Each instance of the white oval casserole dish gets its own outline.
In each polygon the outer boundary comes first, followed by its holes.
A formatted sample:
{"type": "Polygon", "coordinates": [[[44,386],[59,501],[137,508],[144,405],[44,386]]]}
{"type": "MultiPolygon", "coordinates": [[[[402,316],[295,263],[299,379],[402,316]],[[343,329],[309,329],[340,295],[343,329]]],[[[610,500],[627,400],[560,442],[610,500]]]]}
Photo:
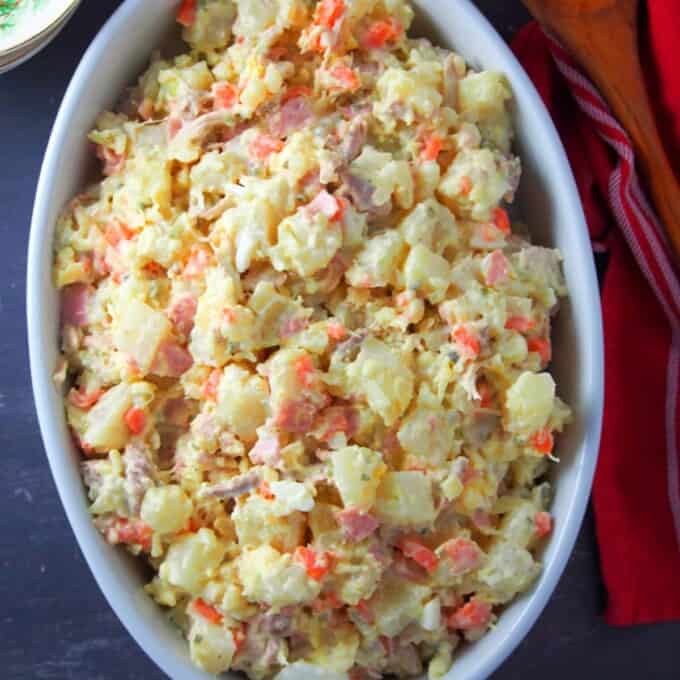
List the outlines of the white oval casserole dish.
{"type": "MultiPolygon", "coordinates": [[[[554,468],[556,491],[554,503],[555,531],[543,554],[544,571],[532,590],[508,607],[493,630],[459,655],[447,679],[476,680],[489,676],[520,643],[549,600],[571,553],[588,501],[599,445],[603,400],[603,341],[597,281],[584,217],[567,158],[551,121],[532,84],[501,38],[469,0],[415,0],[418,31],[442,46],[457,49],[472,66],[503,71],[514,88],[517,135],[516,148],[523,161],[524,173],[518,199],[520,213],[530,226],[534,242],[561,248],[570,298],[560,311],[554,330],[554,360],[552,367],[561,395],[574,409],[575,421],[559,439],[557,454],[563,461],[554,468]]],[[[61,395],[51,381],[58,350],[59,300],[51,278],[53,233],[57,215],[92,171],[94,159],[86,137],[100,111],[111,108],[125,87],[144,69],[151,52],[174,28],[174,9],[180,0],[127,0],[106,24],[84,56],[65,95],[48,144],[38,186],[31,229],[27,276],[27,318],[33,389],[42,434],[52,472],[69,521],[92,572],[109,603],[140,646],[172,679],[205,680],[212,677],[191,665],[187,643],[143,590],[140,565],[122,550],[108,546],[92,524],[72,442],[65,421],[61,395]]]]}

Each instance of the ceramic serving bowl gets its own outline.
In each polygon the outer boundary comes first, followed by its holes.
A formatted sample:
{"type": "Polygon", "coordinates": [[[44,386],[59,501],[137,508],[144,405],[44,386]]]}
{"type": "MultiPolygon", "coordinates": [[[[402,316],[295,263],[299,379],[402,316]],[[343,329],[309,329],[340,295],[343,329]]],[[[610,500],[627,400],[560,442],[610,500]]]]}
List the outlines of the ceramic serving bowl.
{"type": "MultiPolygon", "coordinates": [[[[534,588],[506,609],[496,626],[482,640],[463,649],[448,677],[452,680],[474,680],[489,676],[521,642],[550,598],[572,551],[589,497],[599,444],[603,399],[603,341],[597,282],[585,221],[567,158],[548,114],[532,84],[499,35],[469,0],[415,0],[418,32],[447,47],[457,49],[473,66],[504,71],[513,87],[518,135],[516,147],[523,160],[524,174],[518,199],[519,211],[531,228],[534,242],[561,248],[570,298],[562,307],[554,328],[554,372],[561,396],[574,408],[575,420],[559,441],[557,453],[562,462],[553,468],[556,493],[552,509],[555,519],[555,531],[542,556],[544,569],[534,588]]],[[[64,97],[46,152],[36,196],[29,247],[27,307],[31,368],[35,400],[47,455],[66,514],[94,576],[113,609],[142,649],[173,679],[205,680],[212,677],[192,666],[187,644],[161,611],[142,591],[142,574],[139,564],[122,550],[108,546],[92,524],[74,450],[65,421],[61,395],[51,380],[58,353],[58,297],[51,280],[52,242],[56,218],[67,201],[80,190],[95,166],[86,136],[100,111],[112,107],[125,87],[146,67],[151,50],[175,31],[174,10],[180,0],[127,0],[106,24],[84,56],[64,97]]]]}
{"type": "Polygon", "coordinates": [[[10,70],[20,65],[46,47],[61,31],[75,12],[81,0],[52,0],[42,10],[19,24],[16,28],[5,28],[0,43],[0,74],[10,70]]]}

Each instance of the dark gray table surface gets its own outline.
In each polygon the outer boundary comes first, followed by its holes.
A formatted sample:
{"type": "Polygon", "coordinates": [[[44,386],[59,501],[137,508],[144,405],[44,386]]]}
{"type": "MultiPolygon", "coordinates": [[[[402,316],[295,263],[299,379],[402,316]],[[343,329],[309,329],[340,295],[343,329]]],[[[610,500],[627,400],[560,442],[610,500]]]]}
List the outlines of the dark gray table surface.
{"type": "MultiPolygon", "coordinates": [[[[30,388],[24,307],[26,251],[33,196],[44,148],[62,95],[80,57],[103,22],[119,4],[120,0],[86,0],[71,23],[51,46],[24,66],[0,78],[0,242],[4,243],[0,257],[0,457],[3,462],[0,484],[0,677],[6,680],[150,680],[164,677],[127,634],[102,597],[78,549],[56,493],[43,452],[30,388]]],[[[557,590],[529,637],[495,676],[498,680],[521,679],[604,678],[680,678],[679,652],[680,623],[613,630],[601,618],[605,597],[599,574],[592,516],[587,516],[578,544],[557,590]]],[[[477,0],[478,4],[506,38],[528,19],[518,0],[477,0]]]]}

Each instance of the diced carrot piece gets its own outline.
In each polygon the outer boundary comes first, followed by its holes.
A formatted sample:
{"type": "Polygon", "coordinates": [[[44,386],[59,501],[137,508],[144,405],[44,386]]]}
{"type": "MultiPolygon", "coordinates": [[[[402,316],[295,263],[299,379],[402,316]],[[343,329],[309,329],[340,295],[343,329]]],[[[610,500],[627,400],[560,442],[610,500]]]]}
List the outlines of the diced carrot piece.
{"type": "Polygon", "coordinates": [[[447,622],[449,628],[464,630],[468,630],[487,625],[491,618],[492,608],[489,603],[474,599],[471,600],[454,612],[449,618],[447,622]]]}
{"type": "Polygon", "coordinates": [[[434,133],[426,137],[421,155],[422,159],[428,161],[436,161],[443,148],[443,141],[441,137],[435,133],[434,133]]]}
{"type": "Polygon", "coordinates": [[[473,358],[479,355],[481,351],[481,343],[476,333],[464,325],[459,325],[453,330],[452,337],[455,343],[463,350],[463,354],[468,358],[473,358]]]}
{"type": "Polygon", "coordinates": [[[341,341],[347,337],[347,330],[340,322],[336,321],[329,321],[327,328],[327,334],[330,339],[338,341],[341,341]]]}
{"type": "Polygon", "coordinates": [[[538,537],[542,538],[548,535],[552,532],[553,524],[552,516],[548,512],[543,511],[536,513],[534,518],[535,532],[538,537]]]}
{"type": "Polygon", "coordinates": [[[114,221],[107,224],[105,228],[104,235],[105,240],[113,247],[117,246],[122,240],[130,240],[135,234],[127,226],[117,221],[114,221]]]}
{"type": "Polygon", "coordinates": [[[332,29],[335,25],[342,17],[345,11],[345,7],[344,0],[322,0],[317,6],[315,21],[318,24],[328,29],[332,29]]]}
{"type": "Polygon", "coordinates": [[[316,370],[313,361],[309,355],[306,354],[296,359],[294,363],[296,374],[300,383],[306,387],[309,387],[313,384],[314,376],[316,370]]]}
{"type": "Polygon", "coordinates": [[[447,541],[440,547],[450,559],[452,563],[452,568],[456,574],[461,574],[478,567],[481,561],[482,553],[478,545],[472,540],[461,537],[447,541]]]}
{"type": "Polygon", "coordinates": [[[117,542],[132,545],[139,545],[144,549],[148,551],[151,547],[151,540],[153,532],[150,526],[140,520],[132,521],[125,519],[119,519],[114,527],[117,535],[117,542]]]}
{"type": "Polygon", "coordinates": [[[530,440],[532,447],[540,453],[547,455],[552,453],[554,446],[554,439],[550,428],[546,427],[535,433],[530,440]]]}
{"type": "Polygon", "coordinates": [[[157,277],[164,276],[166,272],[164,268],[158,263],[154,261],[150,261],[143,266],[144,271],[148,273],[149,275],[157,277]]]}
{"type": "Polygon", "coordinates": [[[325,552],[318,553],[312,549],[300,546],[295,551],[294,556],[296,560],[302,563],[309,577],[317,581],[321,581],[330,570],[332,563],[332,557],[331,553],[325,552]]]}
{"type": "Polygon", "coordinates": [[[433,551],[428,548],[417,536],[410,536],[404,538],[399,542],[398,546],[404,555],[426,569],[427,573],[433,573],[436,569],[438,565],[438,559],[433,551]]]}
{"type": "Polygon", "coordinates": [[[176,17],[177,22],[186,27],[192,26],[196,22],[197,8],[197,0],[183,0],[183,1],[178,10],[176,17]]]}
{"type": "Polygon", "coordinates": [[[401,24],[393,18],[386,20],[379,20],[371,24],[361,38],[361,44],[364,49],[379,49],[385,46],[389,42],[396,40],[403,30],[401,24]]]}
{"type": "Polygon", "coordinates": [[[213,402],[217,401],[217,392],[222,376],[222,372],[218,369],[213,369],[209,375],[202,388],[202,395],[205,399],[213,402]]]}
{"type": "Polygon", "coordinates": [[[290,100],[302,97],[311,97],[313,93],[312,89],[306,86],[299,85],[288,88],[282,97],[282,103],[285,103],[290,100]]]}
{"type": "Polygon", "coordinates": [[[527,345],[530,352],[534,352],[539,354],[543,365],[547,365],[551,361],[552,355],[551,343],[549,339],[534,337],[536,338],[531,338],[527,341],[527,345]]]}
{"type": "Polygon", "coordinates": [[[525,333],[531,330],[535,327],[535,322],[526,317],[520,316],[514,316],[508,318],[504,327],[509,330],[514,330],[521,333],[525,333]]]}
{"type": "Polygon", "coordinates": [[[348,91],[353,91],[359,89],[361,86],[361,81],[355,70],[344,64],[338,64],[331,69],[330,72],[331,77],[337,82],[340,89],[348,91]]]}
{"type": "Polygon", "coordinates": [[[471,192],[473,188],[473,184],[471,178],[468,176],[462,176],[460,182],[460,188],[459,193],[464,196],[468,196],[471,192]]]}
{"type": "Polygon", "coordinates": [[[238,89],[233,84],[226,82],[223,82],[214,84],[212,90],[214,101],[214,109],[228,109],[234,106],[238,101],[238,89]]]}
{"type": "Polygon", "coordinates": [[[137,407],[133,407],[128,409],[124,416],[124,420],[130,432],[134,435],[138,435],[142,433],[146,426],[146,415],[143,409],[137,407]]]}
{"type": "Polygon", "coordinates": [[[235,647],[235,656],[242,650],[246,643],[247,637],[247,625],[243,623],[239,629],[232,630],[232,636],[234,641],[235,647]]]}
{"type": "Polygon", "coordinates": [[[284,147],[284,143],[280,140],[268,135],[263,134],[256,137],[249,145],[249,154],[260,161],[266,160],[271,154],[280,152],[284,147]]]}
{"type": "Polygon", "coordinates": [[[192,605],[193,610],[205,619],[216,625],[220,625],[223,621],[223,616],[217,609],[200,598],[197,598],[192,605]]]}
{"type": "Polygon", "coordinates": [[[510,234],[511,230],[511,224],[507,211],[499,207],[494,210],[493,215],[493,220],[498,229],[505,234],[510,234]]]}

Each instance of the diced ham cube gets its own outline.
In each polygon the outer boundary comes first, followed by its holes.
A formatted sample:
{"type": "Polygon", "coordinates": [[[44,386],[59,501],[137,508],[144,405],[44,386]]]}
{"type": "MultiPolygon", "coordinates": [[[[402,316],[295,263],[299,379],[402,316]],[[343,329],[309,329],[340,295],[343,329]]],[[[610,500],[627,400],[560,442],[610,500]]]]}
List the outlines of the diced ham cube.
{"type": "Polygon", "coordinates": [[[152,366],[152,372],[157,375],[167,377],[179,377],[193,366],[193,358],[187,349],[181,346],[178,342],[170,340],[165,340],[160,345],[152,366]]]}
{"type": "Polygon", "coordinates": [[[194,296],[187,294],[175,300],[171,305],[168,311],[168,317],[175,327],[178,333],[185,337],[189,335],[194,325],[194,319],[197,307],[197,301],[194,296]]]}
{"type": "Polygon", "coordinates": [[[86,284],[77,283],[67,286],[62,290],[61,297],[61,320],[63,325],[68,324],[72,326],[79,327],[87,325],[88,321],[87,307],[92,293],[91,287],[86,284]]]}
{"type": "Polygon", "coordinates": [[[342,529],[344,535],[349,541],[358,542],[367,538],[375,532],[380,524],[378,520],[370,514],[364,513],[355,508],[350,508],[337,514],[337,519],[342,529]]]}
{"type": "Polygon", "coordinates": [[[308,401],[304,400],[285,402],[275,417],[275,426],[292,433],[304,434],[312,429],[317,410],[316,406],[308,401]]]}
{"type": "Polygon", "coordinates": [[[327,216],[329,220],[333,221],[342,218],[343,206],[341,202],[325,190],[319,193],[313,201],[306,206],[307,211],[312,215],[321,213],[327,216]]]}
{"type": "Polygon", "coordinates": [[[300,128],[312,117],[313,113],[312,109],[308,101],[305,97],[298,96],[290,99],[282,106],[280,110],[272,115],[269,120],[269,127],[272,134],[278,137],[286,137],[292,132],[300,128]]]}
{"type": "Polygon", "coordinates": [[[248,455],[252,463],[256,465],[268,465],[274,468],[281,459],[281,447],[277,436],[270,434],[271,435],[260,436],[248,455]]]}

